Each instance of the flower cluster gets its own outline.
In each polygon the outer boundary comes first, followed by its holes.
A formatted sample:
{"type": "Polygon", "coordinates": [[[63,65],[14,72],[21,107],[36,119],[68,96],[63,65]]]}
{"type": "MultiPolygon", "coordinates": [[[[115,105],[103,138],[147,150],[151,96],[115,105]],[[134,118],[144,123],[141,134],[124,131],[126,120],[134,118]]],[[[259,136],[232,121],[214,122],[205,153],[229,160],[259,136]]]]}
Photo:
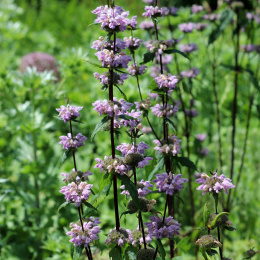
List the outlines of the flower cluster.
{"type": "Polygon", "coordinates": [[[206,29],[208,25],[208,24],[201,23],[197,23],[196,26],[195,25],[197,31],[202,31],[206,29]]]}
{"type": "Polygon", "coordinates": [[[145,21],[141,22],[139,26],[141,29],[149,31],[149,30],[154,29],[154,23],[153,22],[149,20],[150,21],[145,21]]]}
{"type": "MultiPolygon", "coordinates": [[[[139,228],[138,226],[137,229],[133,230],[130,234],[130,239],[131,243],[134,247],[138,247],[143,245],[144,244],[142,232],[139,228]]],[[[150,243],[151,241],[152,243],[152,236],[149,234],[147,229],[144,230],[146,244],[150,243]]]]}
{"type": "Polygon", "coordinates": [[[103,49],[105,50],[99,51],[96,53],[95,54],[98,58],[99,62],[102,62],[102,66],[105,67],[109,68],[111,67],[116,68],[114,67],[121,68],[126,68],[128,67],[128,63],[132,60],[132,58],[124,52],[116,53],[115,54],[113,50],[103,49]]]}
{"type": "Polygon", "coordinates": [[[71,173],[67,174],[68,173],[61,173],[62,177],[63,175],[64,177],[62,180],[67,184],[73,182],[79,183],[81,181],[89,181],[88,176],[90,176],[94,174],[89,171],[85,172],[77,171],[74,169],[72,169],[71,173]]]}
{"type": "Polygon", "coordinates": [[[207,134],[205,133],[201,134],[197,134],[196,136],[196,139],[200,141],[201,142],[203,142],[207,136],[207,134]]]}
{"type": "Polygon", "coordinates": [[[185,71],[183,71],[181,72],[181,76],[184,78],[195,78],[200,72],[196,67],[189,70],[185,71]]]}
{"type": "Polygon", "coordinates": [[[194,4],[193,4],[191,8],[192,13],[198,13],[202,11],[203,10],[203,6],[198,5],[194,4]]]}
{"type": "Polygon", "coordinates": [[[85,219],[83,222],[83,230],[80,221],[76,223],[70,223],[70,227],[71,231],[67,232],[66,234],[70,236],[71,236],[70,242],[73,243],[75,247],[77,246],[84,245],[84,247],[86,247],[95,240],[99,239],[100,238],[96,235],[101,232],[100,231],[100,227],[97,225],[100,224],[99,218],[95,218],[91,217],[89,219],[85,219]]]}
{"type": "Polygon", "coordinates": [[[161,74],[161,75],[155,78],[155,80],[157,84],[158,88],[174,89],[176,86],[176,82],[177,84],[178,80],[176,76],[161,74]]]}
{"type": "Polygon", "coordinates": [[[172,47],[175,42],[175,40],[171,40],[173,39],[169,40],[156,40],[145,42],[144,43],[144,44],[149,51],[156,54],[163,54],[164,51],[168,49],[166,48],[172,47]]]}
{"type": "Polygon", "coordinates": [[[173,155],[174,156],[180,152],[180,148],[181,148],[180,144],[181,140],[176,137],[177,136],[172,135],[168,137],[168,142],[167,140],[163,140],[159,141],[160,140],[154,140],[153,142],[157,145],[154,149],[158,151],[158,153],[162,153],[165,155],[169,155],[169,153],[172,153],[173,155]]]}
{"type": "Polygon", "coordinates": [[[80,116],[79,112],[83,107],[72,106],[68,104],[67,103],[67,107],[66,107],[62,105],[60,108],[56,109],[59,113],[59,115],[57,116],[61,117],[61,119],[65,122],[70,121],[68,120],[73,120],[80,116]]]}
{"type": "Polygon", "coordinates": [[[63,149],[76,148],[83,146],[84,146],[84,141],[88,139],[80,133],[75,136],[77,137],[72,137],[71,133],[68,133],[67,136],[62,136],[60,137],[61,141],[59,143],[63,145],[63,149]]]}
{"type": "MultiPolygon", "coordinates": [[[[101,74],[100,74],[96,72],[94,74],[95,79],[100,80],[100,81],[102,85],[109,85],[111,80],[110,78],[110,74],[109,72],[105,72],[101,74]]],[[[123,85],[125,79],[126,80],[128,77],[129,76],[125,73],[120,74],[115,72],[113,74],[113,84],[116,85],[123,85]]]]}
{"type": "Polygon", "coordinates": [[[133,104],[125,101],[125,100],[122,99],[118,100],[117,99],[115,96],[113,99],[113,102],[108,100],[99,101],[95,101],[92,105],[94,106],[94,110],[96,110],[99,114],[100,117],[103,114],[109,115],[110,117],[114,116],[118,116],[127,112],[127,110],[131,108],[133,104]]]}
{"type": "Polygon", "coordinates": [[[118,246],[122,247],[126,244],[130,244],[131,243],[130,239],[131,231],[127,229],[120,227],[118,231],[115,229],[111,229],[108,235],[106,241],[105,239],[105,244],[108,245],[118,245],[118,246]]]}
{"type": "Polygon", "coordinates": [[[65,198],[67,202],[71,202],[76,203],[76,206],[79,207],[83,201],[89,200],[88,199],[91,193],[92,184],[88,184],[85,182],[81,182],[78,184],[74,182],[72,182],[67,185],[69,186],[63,186],[60,191],[61,193],[65,195],[65,198]]]}
{"type": "Polygon", "coordinates": [[[137,23],[136,18],[136,16],[132,17],[131,20],[127,18],[129,14],[129,12],[124,10],[123,8],[118,6],[114,6],[113,8],[109,7],[107,5],[105,6],[101,6],[92,11],[92,13],[97,14],[97,18],[95,19],[95,23],[101,23],[101,29],[110,32],[117,32],[126,30],[129,25],[132,28],[136,28],[137,23]]]}
{"type": "Polygon", "coordinates": [[[125,37],[124,40],[126,47],[130,49],[131,50],[135,50],[140,47],[140,46],[143,41],[144,40],[142,40],[138,38],[134,38],[131,36],[129,37],[125,37]]]}
{"type": "Polygon", "coordinates": [[[129,170],[122,159],[123,158],[121,158],[117,156],[113,159],[112,156],[108,157],[109,156],[105,156],[103,162],[101,159],[97,158],[95,159],[97,163],[94,167],[95,168],[100,168],[100,174],[102,170],[109,173],[112,172],[119,173],[117,174],[123,175],[129,171],[129,170]]]}
{"type": "Polygon", "coordinates": [[[182,176],[181,174],[177,174],[176,176],[170,172],[169,174],[165,172],[165,173],[160,174],[156,175],[156,179],[152,181],[155,183],[156,183],[157,187],[158,188],[160,192],[167,192],[165,193],[172,196],[175,193],[179,191],[183,188],[183,183],[187,182],[189,180],[187,179],[181,178],[182,176]]]}
{"type": "Polygon", "coordinates": [[[195,181],[200,184],[202,184],[196,189],[199,190],[203,190],[203,195],[207,192],[219,193],[222,189],[223,190],[228,194],[228,189],[234,188],[235,187],[232,183],[230,179],[226,178],[225,175],[221,174],[219,177],[217,174],[217,172],[214,172],[212,177],[209,177],[207,174],[203,173],[200,178],[195,181]]]}
{"type": "MultiPolygon", "coordinates": [[[[92,49],[96,49],[97,51],[101,51],[105,49],[112,50],[114,49],[114,41],[113,41],[109,39],[108,38],[105,42],[104,39],[105,39],[102,35],[101,37],[100,35],[99,40],[93,42],[92,49]]],[[[115,50],[115,52],[121,52],[122,49],[123,51],[127,47],[125,42],[120,39],[116,39],[115,50]]]]}
{"type": "Polygon", "coordinates": [[[165,7],[160,8],[157,6],[153,7],[155,6],[145,6],[145,12],[141,15],[147,18],[152,18],[164,16],[169,14],[169,9],[165,7]]]}
{"type": "Polygon", "coordinates": [[[190,33],[191,32],[196,28],[196,24],[191,22],[187,23],[179,24],[178,26],[180,30],[186,33],[190,33]]]}
{"type": "MultiPolygon", "coordinates": [[[[146,197],[150,192],[151,194],[151,190],[148,188],[152,188],[154,186],[149,182],[151,181],[147,181],[141,180],[139,183],[138,181],[136,187],[137,189],[139,198],[140,197],[146,197]]],[[[124,190],[120,193],[123,195],[126,195],[128,199],[130,196],[130,194],[128,190],[125,190],[125,185],[120,186],[120,188],[124,190]]]]}
{"type": "Polygon", "coordinates": [[[168,118],[172,116],[173,115],[175,115],[179,108],[179,105],[175,105],[174,108],[172,105],[168,104],[166,105],[165,103],[164,105],[160,104],[156,104],[155,106],[151,107],[151,110],[154,115],[158,117],[164,117],[168,118]]]}
{"type": "Polygon", "coordinates": [[[215,21],[220,19],[221,14],[216,14],[212,13],[214,14],[205,15],[202,17],[206,20],[215,21]]]}
{"type": "Polygon", "coordinates": [[[171,216],[166,218],[163,221],[163,217],[155,216],[151,216],[150,218],[151,222],[146,222],[145,225],[148,229],[148,232],[150,235],[155,237],[155,239],[159,239],[167,237],[168,238],[173,238],[174,235],[180,235],[179,231],[180,229],[180,224],[175,220],[171,216]]]}
{"type": "Polygon", "coordinates": [[[190,43],[192,44],[181,44],[179,47],[182,52],[190,54],[188,53],[190,53],[197,50],[198,48],[196,44],[194,43],[190,43]]]}
{"type": "Polygon", "coordinates": [[[143,75],[147,67],[148,66],[143,65],[137,66],[135,62],[133,65],[131,65],[126,69],[132,76],[143,75]]]}

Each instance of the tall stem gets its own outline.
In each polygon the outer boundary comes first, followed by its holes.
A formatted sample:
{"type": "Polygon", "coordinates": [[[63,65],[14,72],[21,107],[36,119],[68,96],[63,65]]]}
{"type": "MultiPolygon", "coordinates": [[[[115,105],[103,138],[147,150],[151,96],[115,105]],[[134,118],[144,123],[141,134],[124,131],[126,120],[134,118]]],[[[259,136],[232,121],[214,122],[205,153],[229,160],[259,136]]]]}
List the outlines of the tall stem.
{"type": "MultiPolygon", "coordinates": [[[[232,122],[232,141],[231,156],[231,160],[230,179],[234,178],[233,177],[234,169],[234,163],[235,157],[234,153],[235,147],[235,142],[236,124],[237,106],[237,102],[238,82],[238,76],[239,70],[238,60],[239,48],[239,38],[240,34],[239,25],[239,10],[237,10],[236,31],[237,35],[237,39],[235,51],[235,68],[234,87],[234,96],[233,103],[232,122]]],[[[228,205],[227,203],[227,207],[228,209],[228,205]]]]}
{"type": "MultiPolygon", "coordinates": [[[[118,203],[117,184],[117,179],[115,173],[113,175],[113,188],[114,196],[115,214],[116,230],[118,231],[120,227],[119,212],[118,207],[118,203]]],[[[110,122],[110,134],[111,146],[112,158],[115,159],[115,150],[114,131],[114,116],[112,116],[110,122]]],[[[110,68],[109,70],[110,74],[109,93],[109,100],[113,102],[113,79],[114,73],[113,68],[110,68]]],[[[116,39],[116,33],[114,33],[114,44],[113,49],[115,55],[116,39]]]]}
{"type": "MultiPolygon", "coordinates": [[[[216,193],[212,196],[214,196],[215,204],[215,213],[218,214],[218,209],[217,211],[218,205],[218,194],[216,193]]],[[[220,258],[222,259],[223,258],[223,254],[222,249],[223,248],[219,247],[220,258]]],[[[218,236],[218,240],[220,243],[220,229],[218,226],[217,230],[218,236]]]]}

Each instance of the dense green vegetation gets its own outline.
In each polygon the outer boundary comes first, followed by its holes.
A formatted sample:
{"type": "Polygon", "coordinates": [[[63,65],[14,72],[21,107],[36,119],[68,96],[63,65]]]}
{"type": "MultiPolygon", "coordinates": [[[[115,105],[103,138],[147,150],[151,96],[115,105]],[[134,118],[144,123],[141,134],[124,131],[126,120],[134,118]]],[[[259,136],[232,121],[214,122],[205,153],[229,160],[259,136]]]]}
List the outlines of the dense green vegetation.
{"type": "MultiPolygon", "coordinates": [[[[56,119],[57,113],[56,108],[64,104],[66,95],[73,105],[84,106],[80,120],[85,124],[75,124],[74,130],[88,137],[85,147],[81,148],[77,154],[77,164],[85,171],[89,170],[95,174],[90,177],[94,192],[98,191],[98,183],[102,176],[98,169],[94,169],[95,158],[110,154],[110,141],[108,132],[99,133],[91,143],[90,136],[100,119],[92,107],[93,101],[107,98],[107,92],[102,92],[100,83],[92,76],[95,71],[101,72],[101,69],[91,65],[88,61],[97,63],[95,50],[91,49],[92,42],[105,35],[98,25],[90,25],[96,17],[90,12],[105,1],[81,0],[62,1],[46,0],[42,1],[41,9],[37,11],[37,1],[13,0],[1,0],[0,8],[0,151],[0,259],[71,259],[69,238],[65,234],[69,228],[69,223],[77,220],[77,209],[71,206],[57,212],[58,207],[64,202],[64,197],[59,191],[63,184],[60,172],[70,172],[73,167],[72,160],[68,160],[61,166],[62,151],[58,137],[70,131],[64,123],[56,119]],[[60,74],[60,81],[55,81],[51,72],[38,73],[35,69],[30,69],[25,73],[19,72],[22,56],[35,51],[43,52],[53,55],[58,62],[60,74]]],[[[234,84],[235,23],[231,23],[211,46],[207,46],[209,35],[215,27],[213,23],[203,32],[196,32],[189,34],[189,41],[198,44],[198,51],[190,56],[190,65],[184,57],[178,55],[178,63],[182,71],[190,67],[199,67],[200,73],[192,83],[193,95],[199,115],[193,119],[190,159],[197,165],[199,172],[220,171],[230,178],[232,119],[234,84]],[[221,170],[219,164],[218,138],[214,96],[212,85],[212,70],[213,52],[216,52],[216,82],[221,120],[222,155],[223,163],[221,170]],[[202,145],[210,151],[206,157],[198,156],[197,149],[196,134],[207,133],[207,138],[202,145]]],[[[248,71],[240,71],[238,83],[237,122],[233,183],[237,185],[243,150],[250,101],[250,97],[254,95],[246,151],[238,187],[231,197],[230,219],[237,231],[226,233],[224,245],[225,255],[234,259],[242,259],[244,252],[251,248],[259,249],[260,243],[260,199],[259,159],[260,145],[259,118],[260,114],[259,91],[259,53],[245,54],[239,51],[239,65],[248,71]]],[[[188,186],[181,193],[182,201],[176,201],[176,218],[182,225],[181,238],[185,237],[177,250],[184,260],[194,259],[197,248],[194,243],[200,231],[193,229],[188,186]]],[[[114,227],[113,195],[111,191],[109,195],[100,206],[102,229],[99,242],[93,250],[96,254],[95,259],[108,259],[107,248],[104,242],[109,229],[114,227]]],[[[159,32],[162,39],[172,38],[168,23],[172,25],[174,38],[180,38],[184,34],[176,26],[193,18],[188,7],[181,7],[177,17],[164,18],[160,23],[161,28],[159,32]]],[[[196,212],[194,217],[197,227],[201,227],[203,222],[202,214],[203,206],[207,200],[212,202],[213,198],[195,190],[199,185],[193,182],[194,197],[196,212]]],[[[140,1],[130,1],[116,0],[116,4],[122,6],[141,22],[144,4],[140,1]]],[[[130,103],[139,100],[135,78],[129,78],[122,88],[130,103]]],[[[252,28],[249,38],[247,28],[240,36],[240,45],[250,43],[259,44],[259,25],[252,28]]],[[[182,139],[182,155],[187,157],[183,113],[179,113],[176,119],[178,138],[182,139]]],[[[153,80],[148,71],[141,79],[141,87],[145,97],[151,88],[153,80]]],[[[137,223],[133,215],[121,218],[122,223],[127,223],[127,227],[134,229],[137,223]]],[[[148,177],[155,164],[154,160],[151,165],[141,170],[139,179],[148,177]]],[[[148,33],[138,29],[134,35],[146,41],[151,38],[148,33]]],[[[163,210],[165,197],[155,194],[158,209],[163,210]]],[[[151,116],[156,132],[160,132],[161,120],[151,116]]],[[[138,63],[142,61],[142,54],[148,52],[144,46],[136,54],[138,63]]],[[[152,144],[153,134],[142,136],[142,141],[152,144]]],[[[184,84],[182,91],[187,104],[190,97],[184,84]]],[[[119,142],[128,142],[127,136],[123,130],[119,142]]],[[[171,74],[177,74],[174,61],[169,67],[171,74]]],[[[118,207],[121,213],[126,209],[122,198],[118,207]]],[[[226,206],[227,196],[220,196],[221,204],[226,206]]],[[[183,168],[181,173],[187,179],[187,169],[183,168]]],[[[155,156],[152,147],[148,155],[155,156]]],[[[118,37],[131,36],[126,32],[118,37]]],[[[116,96],[121,97],[119,91],[115,91],[116,96]]]]}

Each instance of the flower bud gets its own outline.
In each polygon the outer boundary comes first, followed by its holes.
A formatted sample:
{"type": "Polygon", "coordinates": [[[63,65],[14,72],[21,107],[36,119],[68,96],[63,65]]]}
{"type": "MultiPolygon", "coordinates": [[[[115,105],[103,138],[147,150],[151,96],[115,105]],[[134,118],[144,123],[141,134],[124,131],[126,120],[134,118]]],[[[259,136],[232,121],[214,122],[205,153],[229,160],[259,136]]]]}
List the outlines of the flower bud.
{"type": "Polygon", "coordinates": [[[154,258],[155,250],[151,248],[146,248],[148,249],[140,249],[137,254],[136,259],[139,260],[153,260],[154,258]]]}
{"type": "Polygon", "coordinates": [[[199,246],[203,249],[207,250],[208,249],[219,247],[221,247],[222,246],[220,242],[215,237],[211,235],[206,235],[202,237],[195,242],[195,244],[199,246]]]}

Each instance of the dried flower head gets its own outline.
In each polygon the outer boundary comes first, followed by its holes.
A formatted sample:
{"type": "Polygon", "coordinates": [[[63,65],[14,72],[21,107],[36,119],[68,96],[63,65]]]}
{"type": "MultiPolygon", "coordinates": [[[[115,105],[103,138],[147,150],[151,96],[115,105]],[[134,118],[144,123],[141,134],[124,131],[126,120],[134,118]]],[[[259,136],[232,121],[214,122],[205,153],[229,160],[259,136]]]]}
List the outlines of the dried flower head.
{"type": "Polygon", "coordinates": [[[220,242],[215,237],[211,235],[206,235],[202,237],[195,242],[195,244],[202,248],[207,250],[208,249],[219,247],[221,247],[222,246],[220,242]]]}
{"type": "Polygon", "coordinates": [[[118,231],[115,228],[110,230],[110,233],[108,235],[106,241],[105,239],[105,244],[108,245],[117,245],[121,247],[122,247],[126,244],[130,244],[131,242],[129,236],[130,238],[131,231],[127,229],[120,227],[118,231]]]}

